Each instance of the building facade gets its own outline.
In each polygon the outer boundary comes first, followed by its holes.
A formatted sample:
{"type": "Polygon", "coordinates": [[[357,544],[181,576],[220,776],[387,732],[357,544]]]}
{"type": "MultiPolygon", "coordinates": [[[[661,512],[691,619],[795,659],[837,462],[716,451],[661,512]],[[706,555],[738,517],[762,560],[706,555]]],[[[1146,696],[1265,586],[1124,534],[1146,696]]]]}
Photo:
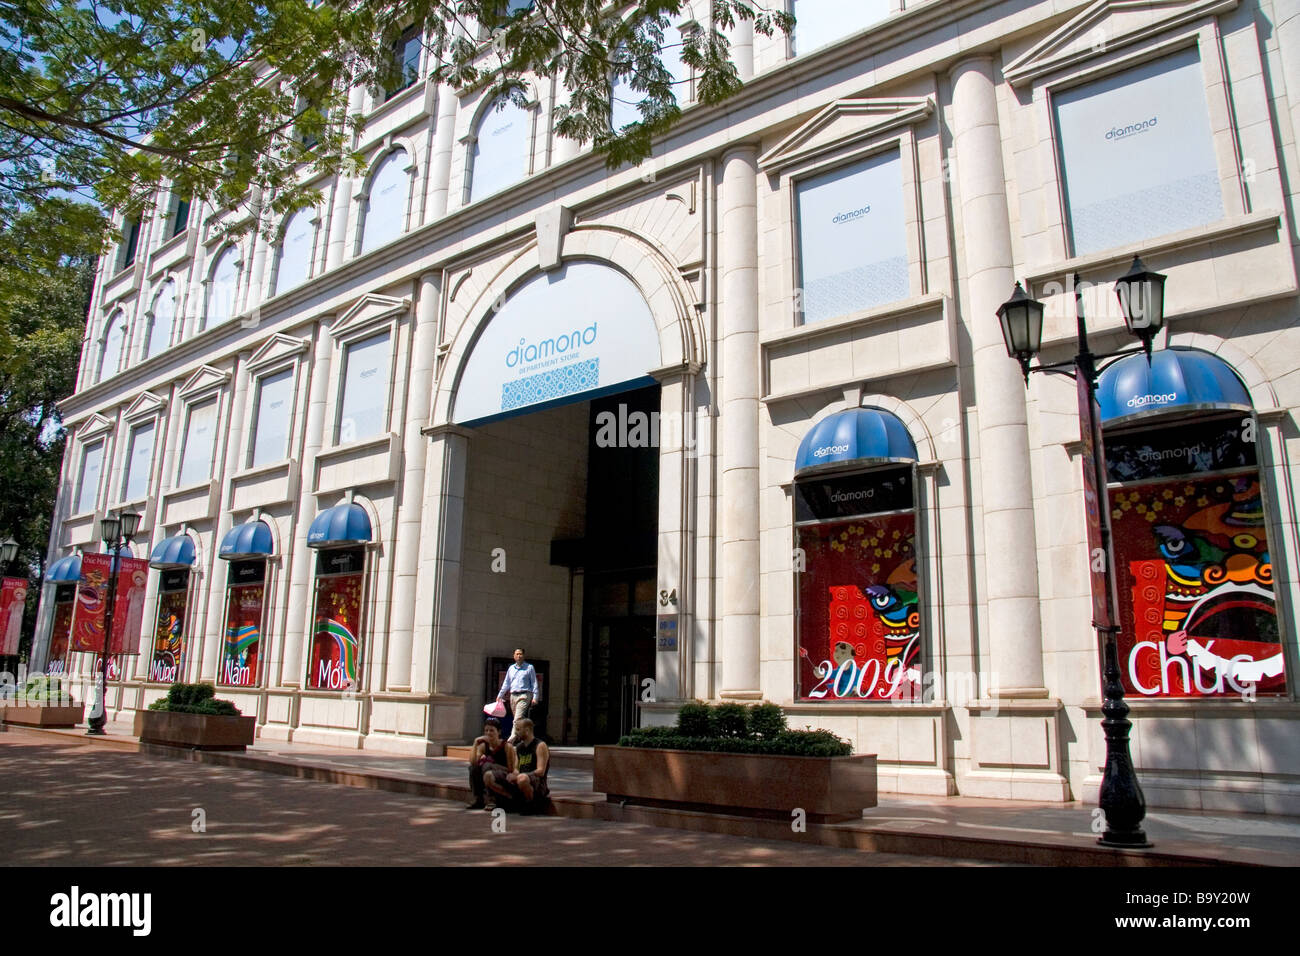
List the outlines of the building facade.
{"type": "MultiPolygon", "coordinates": [[[[539,666],[545,733],[556,742],[606,742],[636,723],[667,722],[683,699],[775,700],[798,726],[826,727],[878,756],[882,790],[1050,800],[1094,799],[1104,756],[1076,395],[1068,379],[1023,376],[1004,348],[996,314],[1018,280],[1047,306],[1043,361],[1074,355],[1076,280],[1097,352],[1129,346],[1112,286],[1136,255],[1167,277],[1167,326],[1151,357],[1126,357],[1102,373],[1101,396],[1116,570],[1122,670],[1132,709],[1134,758],[1149,804],[1300,813],[1295,472],[1300,302],[1296,279],[1300,12],[1281,0],[862,0],[794,0],[794,37],[732,36],[744,91],[718,108],[693,105],[693,76],[677,61],[684,117],[641,167],[618,170],[549,130],[563,88],[540,81],[526,110],[425,80],[417,48],[404,90],[352,90],[351,108],[366,113],[366,176],[323,181],[321,206],[292,216],[270,236],[225,237],[238,216],[163,196],[100,269],[77,391],[62,404],[69,440],[33,664],[86,677],[95,658],[68,650],[84,586],[78,555],[98,549],[97,518],[122,507],[145,514],[134,557],[150,559],[140,632],[113,662],[109,709],[124,716],[164,694],[170,680],[209,680],[258,721],[260,736],[430,755],[471,736],[515,646],[539,666]]],[[[668,33],[699,28],[687,14],[668,33]]]]}

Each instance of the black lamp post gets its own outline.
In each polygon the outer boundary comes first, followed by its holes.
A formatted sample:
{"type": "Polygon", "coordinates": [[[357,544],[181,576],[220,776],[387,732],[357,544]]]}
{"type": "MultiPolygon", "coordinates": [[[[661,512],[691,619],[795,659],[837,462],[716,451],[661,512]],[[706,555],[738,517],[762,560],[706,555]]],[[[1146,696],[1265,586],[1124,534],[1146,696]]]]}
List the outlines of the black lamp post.
{"type": "MultiPolygon", "coordinates": [[[[1139,352],[1135,348],[1094,356],[1088,345],[1080,279],[1075,275],[1077,353],[1072,361],[1031,367],[1031,361],[1041,348],[1044,305],[1028,296],[1018,282],[1012,296],[997,312],[1009,355],[1019,361],[1027,384],[1030,371],[1066,375],[1080,384],[1080,426],[1086,448],[1095,451],[1089,455],[1092,475],[1085,475],[1085,483],[1096,497],[1097,527],[1105,560],[1103,604],[1094,599],[1094,626],[1104,639],[1102,725],[1108,749],[1098,803],[1106,816],[1106,829],[1098,843],[1108,847],[1143,848],[1152,846],[1140,825],[1145,816],[1145,800],[1131,760],[1129,741],[1130,723],[1119,668],[1116,635],[1119,629],[1113,621],[1115,584],[1111,564],[1109,509],[1105,496],[1107,478],[1099,445],[1100,433],[1095,395],[1101,360],[1119,358],[1139,352]]],[[[1164,325],[1164,275],[1149,272],[1135,255],[1130,271],[1116,283],[1115,289],[1129,332],[1142,340],[1141,351],[1151,358],[1151,340],[1164,325]]]]}
{"type": "Polygon", "coordinates": [[[104,616],[104,644],[101,658],[98,707],[92,709],[92,714],[88,721],[88,735],[105,735],[107,699],[106,690],[107,675],[119,561],[122,547],[128,544],[138,532],[141,516],[132,512],[122,512],[101,519],[101,537],[112,553],[104,616]]]}

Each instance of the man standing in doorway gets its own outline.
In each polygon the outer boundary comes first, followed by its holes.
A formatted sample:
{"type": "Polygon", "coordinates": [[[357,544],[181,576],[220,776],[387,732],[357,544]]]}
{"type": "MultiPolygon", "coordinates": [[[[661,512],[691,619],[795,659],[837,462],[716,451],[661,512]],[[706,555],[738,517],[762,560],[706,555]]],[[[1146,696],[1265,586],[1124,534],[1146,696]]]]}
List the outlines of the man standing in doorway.
{"type": "Polygon", "coordinates": [[[498,694],[498,700],[507,703],[513,718],[511,733],[508,741],[512,746],[519,738],[518,722],[528,717],[531,707],[538,702],[536,673],[532,665],[525,662],[525,654],[523,648],[514,650],[514,664],[509,667],[498,694]]]}

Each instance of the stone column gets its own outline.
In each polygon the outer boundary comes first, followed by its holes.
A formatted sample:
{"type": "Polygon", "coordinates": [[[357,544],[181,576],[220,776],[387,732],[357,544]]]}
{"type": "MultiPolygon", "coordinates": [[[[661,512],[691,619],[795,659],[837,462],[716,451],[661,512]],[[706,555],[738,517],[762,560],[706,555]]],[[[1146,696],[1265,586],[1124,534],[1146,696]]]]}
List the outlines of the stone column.
{"type": "Polygon", "coordinates": [[[426,198],[424,222],[432,222],[447,214],[450,174],[455,141],[454,130],[458,97],[454,89],[444,83],[438,90],[438,107],[431,158],[427,174],[426,198]]]}
{"type": "Polygon", "coordinates": [[[658,546],[657,557],[657,592],[676,593],[676,603],[658,604],[657,613],[660,620],[676,620],[676,649],[662,649],[656,651],[655,699],[660,702],[687,699],[691,696],[691,636],[695,614],[693,580],[694,470],[696,450],[694,432],[696,363],[685,364],[652,372],[660,384],[658,546]]]}
{"type": "Polygon", "coordinates": [[[759,452],[758,427],[760,380],[758,330],[757,214],[757,148],[746,144],[724,153],[718,227],[725,240],[720,242],[720,317],[722,464],[722,675],[721,698],[761,699],[760,642],[759,452]]]}
{"type": "Polygon", "coordinates": [[[315,458],[322,445],[331,366],[333,339],[324,321],[317,325],[314,355],[310,373],[310,393],[304,429],[303,449],[300,458],[300,495],[295,519],[292,552],[288,560],[288,580],[281,583],[289,588],[288,614],[282,643],[283,651],[282,686],[300,687],[303,682],[303,652],[307,637],[307,618],[312,599],[311,585],[313,579],[314,549],[307,548],[307,535],[311,522],[316,514],[315,479],[315,458]]]}
{"type": "Polygon", "coordinates": [[[426,525],[422,539],[423,556],[417,619],[432,620],[431,646],[424,660],[417,659],[412,672],[413,687],[428,687],[432,694],[454,694],[457,686],[459,646],[459,612],[469,431],[453,425],[444,425],[430,429],[431,444],[427,474],[436,478],[427,485],[424,506],[426,525]],[[432,663],[432,673],[423,672],[425,659],[432,663]]]}
{"type": "Polygon", "coordinates": [[[953,69],[954,150],[966,261],[967,298],[962,311],[971,336],[978,421],[988,625],[987,639],[991,654],[990,695],[996,697],[1047,697],[1043,675],[1037,555],[1024,383],[1017,364],[1007,357],[996,312],[1014,289],[1013,262],[993,63],[987,56],[964,61],[953,69]]]}
{"type": "Polygon", "coordinates": [[[745,20],[737,18],[735,24],[728,32],[728,38],[730,42],[733,61],[736,66],[739,77],[742,81],[747,82],[754,77],[754,33],[752,20],[745,20]]]}
{"type": "Polygon", "coordinates": [[[429,418],[437,341],[438,311],[441,290],[439,273],[429,272],[420,276],[404,426],[404,472],[397,505],[398,519],[395,545],[394,578],[386,683],[386,690],[410,690],[413,685],[411,669],[417,585],[420,560],[423,503],[427,447],[427,440],[419,429],[429,418]]]}
{"type": "Polygon", "coordinates": [[[551,138],[551,165],[557,165],[575,157],[581,152],[583,146],[573,139],[560,136],[554,132],[555,112],[556,108],[563,105],[568,101],[569,95],[561,80],[557,77],[553,82],[553,90],[549,115],[551,126],[550,134],[551,138]]]}
{"type": "MultiPolygon", "coordinates": [[[[1293,131],[1296,137],[1300,138],[1300,6],[1290,0],[1273,0],[1272,6],[1275,18],[1274,31],[1282,68],[1282,75],[1293,131]]],[[[1300,154],[1300,142],[1296,142],[1292,147],[1300,154]]],[[[1273,96],[1282,91],[1276,89],[1272,91],[1273,96]]]]}
{"type": "MultiPolygon", "coordinates": [[[[342,263],[348,255],[349,245],[349,229],[351,222],[352,195],[354,186],[353,178],[341,173],[336,182],[332,200],[326,259],[326,271],[333,269],[342,263]]],[[[363,111],[364,89],[354,86],[350,91],[348,109],[349,115],[363,111]]]]}
{"type": "MultiPolygon", "coordinates": [[[[220,568],[219,548],[223,539],[232,526],[226,490],[223,486],[218,498],[218,507],[208,561],[210,573],[206,575],[206,613],[204,619],[202,647],[198,649],[201,665],[199,680],[214,682],[217,675],[220,653],[225,637],[225,586],[228,568],[220,568]]],[[[238,456],[244,433],[244,413],[247,402],[248,378],[240,359],[232,372],[236,383],[227,420],[229,424],[225,450],[214,472],[218,476],[230,475],[240,470],[238,456]]]]}

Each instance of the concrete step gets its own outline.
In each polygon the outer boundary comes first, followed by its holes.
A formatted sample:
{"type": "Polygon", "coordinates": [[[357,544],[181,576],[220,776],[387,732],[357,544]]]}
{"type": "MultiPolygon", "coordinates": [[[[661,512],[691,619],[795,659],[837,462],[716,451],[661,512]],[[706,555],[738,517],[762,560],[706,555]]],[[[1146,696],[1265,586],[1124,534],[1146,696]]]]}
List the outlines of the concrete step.
{"type": "MultiPolygon", "coordinates": [[[[591,771],[594,765],[594,750],[590,747],[571,747],[549,746],[551,767],[591,771]]],[[[447,745],[444,756],[450,758],[468,761],[474,749],[469,745],[447,745]]]]}

